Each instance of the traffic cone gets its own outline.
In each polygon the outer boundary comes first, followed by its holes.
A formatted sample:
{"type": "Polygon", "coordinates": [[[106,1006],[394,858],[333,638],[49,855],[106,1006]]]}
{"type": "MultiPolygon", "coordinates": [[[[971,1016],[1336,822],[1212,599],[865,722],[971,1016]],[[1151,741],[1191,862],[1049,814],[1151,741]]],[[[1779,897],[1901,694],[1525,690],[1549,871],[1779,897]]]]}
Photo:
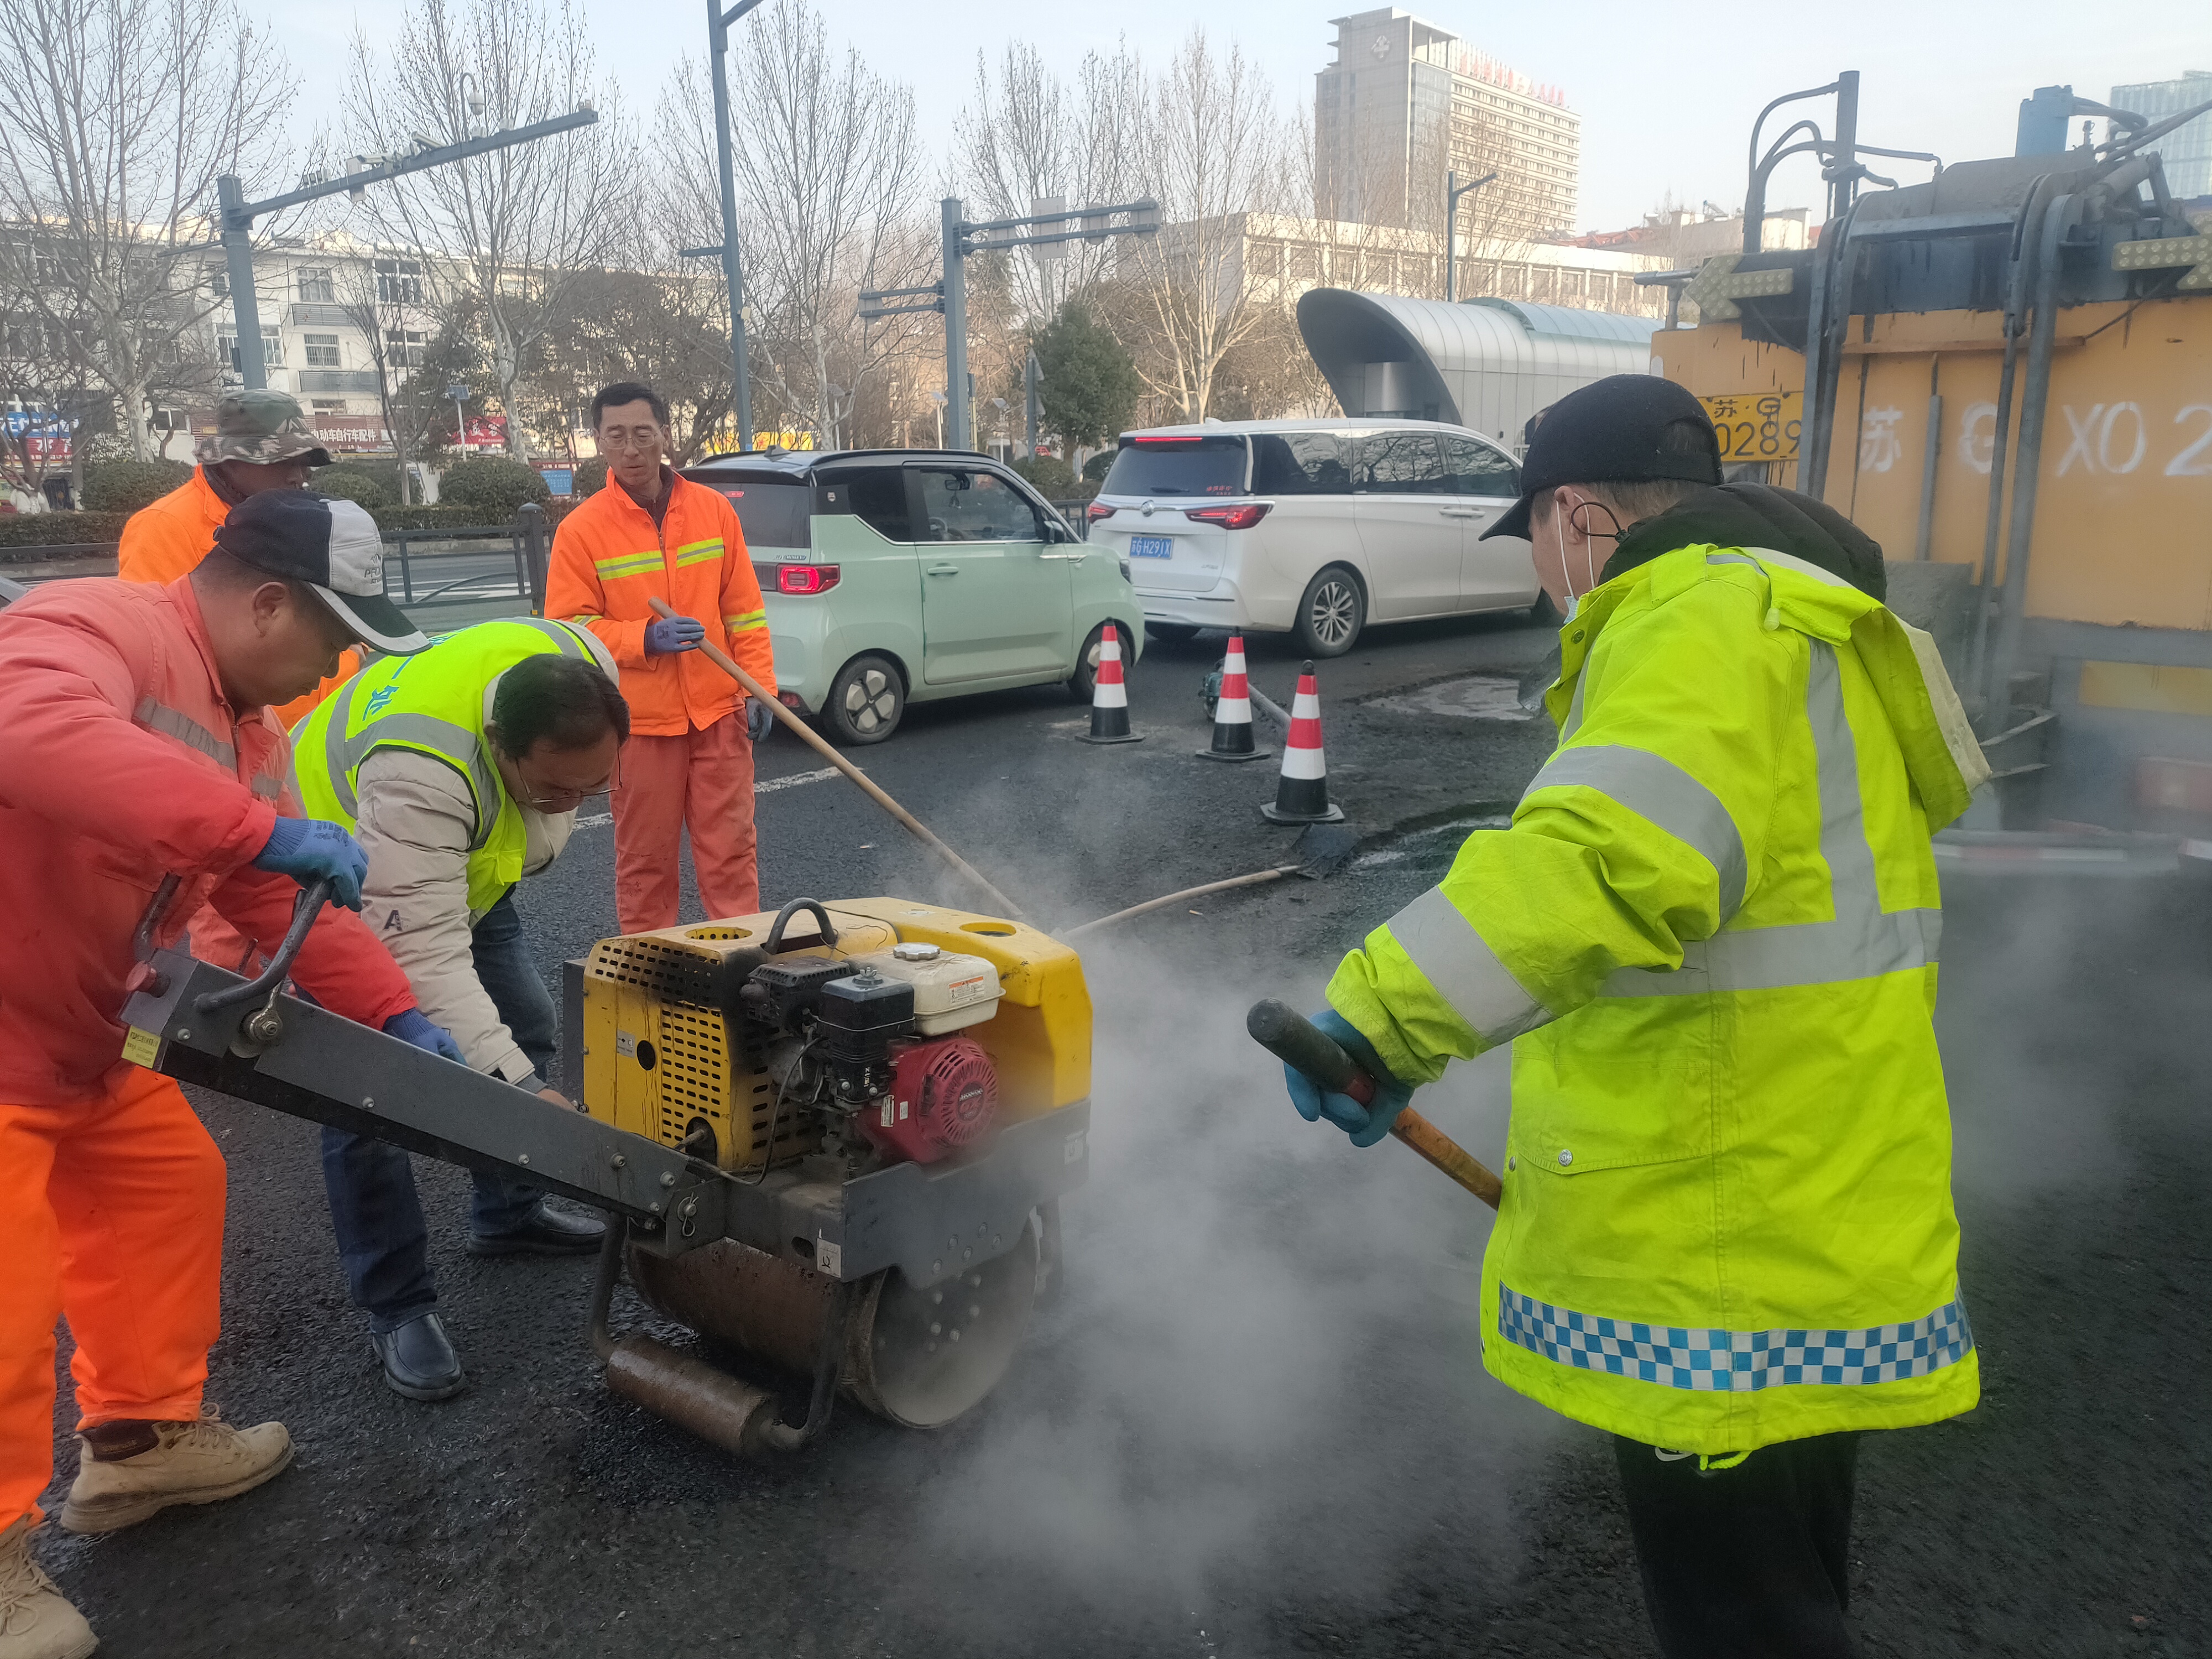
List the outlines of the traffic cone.
{"type": "Polygon", "coordinates": [[[1143,739],[1130,729],[1120,641],[1115,623],[1103,624],[1100,660],[1095,678],[1090,732],[1081,740],[1095,744],[1133,743],[1143,739]]]}
{"type": "Polygon", "coordinates": [[[1342,811],[1328,800],[1317,686],[1311,661],[1303,664],[1291,711],[1291,719],[1284,751],[1276,799],[1261,807],[1264,817],[1276,823],[1336,823],[1343,819],[1342,811]]]}
{"type": "Polygon", "coordinates": [[[1255,746],[1243,643],[1240,635],[1231,635],[1217,700],[1210,748],[1198,752],[1201,757],[1228,762],[1250,762],[1273,751],[1255,746]]]}

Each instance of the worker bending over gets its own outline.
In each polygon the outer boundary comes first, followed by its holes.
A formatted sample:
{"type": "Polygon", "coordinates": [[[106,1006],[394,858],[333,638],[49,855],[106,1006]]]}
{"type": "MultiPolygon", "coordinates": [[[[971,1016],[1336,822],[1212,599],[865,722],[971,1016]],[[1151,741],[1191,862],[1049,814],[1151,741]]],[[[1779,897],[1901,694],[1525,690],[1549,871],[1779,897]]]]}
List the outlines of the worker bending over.
{"type": "Polygon", "coordinates": [[[1486,533],[1529,536],[1544,590],[1565,610],[1561,673],[1547,698],[1561,743],[1519,800],[1510,828],[1472,835],[1442,882],[1375,931],[1337,969],[1318,1020],[1379,1083],[1372,1110],[1290,1073],[1293,1101],[1370,1146],[1448,1060],[1512,1042],[1512,1105],[1501,1205],[1484,1263],[1480,1313],[1486,1368],[1513,1389],[1613,1435],[1649,1613],[1668,1656],[1844,1656],[1856,1434],[1950,1419],[1977,1402],[1978,1360],[1958,1281],[1948,1103],[1933,1028],[1940,896],[1929,836],[1961,811],[1987,771],[1929,639],[1886,610],[1881,550],[1826,506],[1795,493],[1721,480],[1715,432],[1688,392],[1651,376],[1619,376],[1579,389],[1548,410],[1527,453],[1522,501],[1486,533]]]}
{"type": "MultiPolygon", "coordinates": [[[[350,641],[407,653],[427,643],[384,598],[374,526],[355,504],[289,490],[252,496],[229,512],[213,552],[188,576],[161,587],[94,578],[49,584],[0,615],[0,911],[10,931],[0,963],[0,1659],[49,1659],[91,1652],[92,1632],[29,1559],[37,1498],[52,1477],[56,1316],[65,1313],[72,1333],[81,1462],[61,1516],[65,1528],[94,1534],[133,1524],[172,1504],[204,1503],[251,1489],[286,1466],[291,1446],[281,1425],[233,1429],[203,1397],[210,1346],[217,1336],[226,1182],[223,1158],[174,1082],[125,1060],[122,1010],[137,922],[165,874],[183,878],[154,942],[170,945],[204,897],[246,938],[271,951],[286,933],[301,885],[326,878],[340,902],[358,905],[363,860],[340,828],[285,815],[286,738],[265,711],[314,684],[350,641]]],[[[350,911],[325,910],[298,953],[294,977],[328,1008],[455,1059],[452,1041],[421,1012],[400,969],[350,911]]]]}
{"type": "MultiPolygon", "coordinates": [[[[517,880],[550,866],[568,842],[580,801],[612,787],[629,719],[611,656],[589,632],[556,622],[523,618],[484,623],[443,638],[422,656],[373,664],[294,732],[294,784],[307,810],[353,830],[368,860],[363,914],[401,967],[427,1015],[449,1030],[472,1068],[568,1105],[548,1084],[556,1040],[556,1011],[528,947],[512,895],[517,880]]],[[[441,1401],[462,1391],[466,1378],[439,1315],[422,1212],[405,1151],[329,1127],[322,1132],[325,1176],[338,1246],[354,1303],[366,1312],[387,1385],[409,1398],[441,1401]]],[[[541,1188],[497,1173],[475,1172],[469,1248],[474,1255],[586,1254],[599,1247],[604,1224],[547,1207],[541,1188]]]]}
{"type": "Polygon", "coordinates": [[[696,651],[709,636],[773,696],[777,690],[765,609],[735,508],[721,493],[678,477],[665,462],[668,416],[665,403],[648,386],[623,381],[601,389],[591,404],[597,441],[609,465],[608,484],[562,520],[551,550],[545,611],[592,629],[614,655],[632,711],[634,738],[624,751],[623,783],[614,795],[617,918],[624,933],[674,926],[679,911],[679,832],[688,827],[699,892],[708,917],[748,915],[759,908],[751,750],[774,723],[769,708],[751,702],[696,651]],[[659,619],[649,602],[657,596],[681,614],[659,619]]]}

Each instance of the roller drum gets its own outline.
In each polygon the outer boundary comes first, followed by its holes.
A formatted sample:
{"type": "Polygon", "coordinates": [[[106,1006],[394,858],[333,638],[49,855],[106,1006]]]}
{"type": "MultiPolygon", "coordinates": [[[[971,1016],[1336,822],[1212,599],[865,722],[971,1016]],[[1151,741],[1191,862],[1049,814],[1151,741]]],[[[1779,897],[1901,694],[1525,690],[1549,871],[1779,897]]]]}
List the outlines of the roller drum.
{"type": "MultiPolygon", "coordinates": [[[[894,1267],[865,1280],[854,1302],[839,1379],[846,1395],[873,1413],[906,1427],[926,1429],[947,1425],[981,1401],[1004,1375],[1028,1321],[1037,1286],[1037,1241],[1034,1228],[1024,1226],[1013,1249],[926,1288],[915,1288],[894,1267]]],[[[835,1281],[811,1269],[725,1239],[670,1260],[629,1248],[629,1275],[642,1298],[656,1311],[720,1342],[805,1376],[812,1373],[835,1281]]]]}

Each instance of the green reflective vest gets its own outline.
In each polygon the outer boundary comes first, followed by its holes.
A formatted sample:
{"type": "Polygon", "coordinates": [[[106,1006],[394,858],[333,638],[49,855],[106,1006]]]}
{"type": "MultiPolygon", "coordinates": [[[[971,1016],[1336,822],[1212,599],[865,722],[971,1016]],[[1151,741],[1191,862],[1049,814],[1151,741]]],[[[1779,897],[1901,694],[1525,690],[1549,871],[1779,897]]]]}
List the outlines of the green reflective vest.
{"type": "Polygon", "coordinates": [[[339,823],[350,832],[358,826],[356,775],[374,750],[391,744],[431,755],[452,765],[466,782],[477,815],[466,867],[471,915],[481,915],[521,878],[526,854],[526,831],[520,810],[505,788],[485,733],[486,690],[501,673],[528,656],[554,652],[597,663],[581,630],[562,623],[526,617],[479,623],[441,638],[423,653],[379,659],[317,708],[292,733],[293,785],[306,816],[339,823]]]}
{"type": "Polygon", "coordinates": [[[1591,592],[1562,632],[1563,672],[1548,700],[1562,738],[1504,829],[1472,835],[1443,880],[1370,935],[1338,969],[1328,995],[1401,1080],[1432,1081],[1449,1059],[1513,1042],[1512,1105],[1503,1200],[1484,1261],[1481,1314],[1486,1367],[1509,1385],[1577,1419],[1657,1446],[1718,1455],[1829,1431],[1917,1425],[1956,1415],[1978,1400],[1977,1359],[1957,1281],[1948,1108],[1932,1024],[1941,902],[1929,836],[1961,811],[1987,769],[1931,641],[1866,594],[1808,562],[1761,550],[1690,546],[1624,573],[1591,592]]]}

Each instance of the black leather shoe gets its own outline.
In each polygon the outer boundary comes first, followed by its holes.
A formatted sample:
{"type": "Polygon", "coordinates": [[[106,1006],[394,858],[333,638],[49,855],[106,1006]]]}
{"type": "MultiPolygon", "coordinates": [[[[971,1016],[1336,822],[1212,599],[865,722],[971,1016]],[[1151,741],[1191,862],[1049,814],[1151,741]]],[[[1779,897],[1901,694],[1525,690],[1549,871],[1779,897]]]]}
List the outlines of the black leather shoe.
{"type": "Polygon", "coordinates": [[[467,1247],[471,1254],[485,1257],[523,1254],[556,1255],[585,1255],[599,1251],[606,1229],[600,1220],[554,1211],[541,1201],[523,1227],[497,1235],[471,1234],[467,1247]]]}
{"type": "Polygon", "coordinates": [[[434,1311],[421,1314],[388,1333],[372,1335],[372,1343],[383,1368],[387,1386],[404,1397],[428,1401],[447,1400],[463,1391],[468,1386],[458,1356],[445,1332],[439,1315],[434,1311]]]}

